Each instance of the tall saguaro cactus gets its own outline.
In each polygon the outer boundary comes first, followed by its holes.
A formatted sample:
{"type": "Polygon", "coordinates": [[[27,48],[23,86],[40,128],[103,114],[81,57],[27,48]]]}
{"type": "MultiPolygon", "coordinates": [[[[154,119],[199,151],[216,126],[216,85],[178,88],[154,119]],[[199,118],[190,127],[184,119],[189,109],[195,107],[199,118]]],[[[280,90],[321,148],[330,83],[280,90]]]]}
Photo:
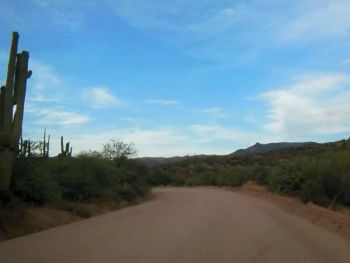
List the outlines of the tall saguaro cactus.
{"type": "Polygon", "coordinates": [[[9,191],[13,163],[18,147],[22,131],[22,127],[27,80],[31,75],[31,71],[28,71],[29,52],[23,50],[21,53],[17,53],[18,43],[19,36],[17,32],[13,32],[8,65],[6,85],[1,87],[0,96],[0,194],[9,191]]]}

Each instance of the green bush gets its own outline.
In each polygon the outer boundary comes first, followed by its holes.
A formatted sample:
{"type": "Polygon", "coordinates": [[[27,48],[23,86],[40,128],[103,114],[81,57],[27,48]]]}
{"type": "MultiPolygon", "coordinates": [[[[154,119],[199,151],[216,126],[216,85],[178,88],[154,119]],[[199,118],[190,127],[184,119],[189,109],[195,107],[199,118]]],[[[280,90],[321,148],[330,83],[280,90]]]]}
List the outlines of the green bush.
{"type": "Polygon", "coordinates": [[[209,171],[198,174],[197,174],[186,179],[186,185],[191,186],[203,186],[216,185],[216,177],[215,173],[209,171]]]}
{"type": "Polygon", "coordinates": [[[303,178],[301,172],[297,170],[293,169],[296,167],[288,166],[290,167],[277,167],[273,168],[271,173],[268,178],[268,188],[272,191],[282,194],[290,194],[295,195],[301,191],[302,186],[303,182],[303,178]]]}
{"type": "Polygon", "coordinates": [[[217,172],[217,185],[220,186],[234,186],[232,187],[240,186],[248,180],[248,178],[245,169],[241,166],[232,166],[234,167],[227,168],[223,170],[217,172]]]}
{"type": "Polygon", "coordinates": [[[268,177],[270,173],[270,171],[269,167],[267,167],[259,165],[254,165],[252,171],[252,177],[255,182],[260,185],[266,185],[268,182],[268,177]]]}
{"type": "Polygon", "coordinates": [[[159,168],[153,168],[148,177],[148,180],[149,184],[156,186],[160,186],[162,185],[164,186],[173,184],[173,180],[175,177],[176,176],[172,176],[171,172],[169,172],[166,170],[159,168]]]}
{"type": "Polygon", "coordinates": [[[19,197],[23,201],[41,205],[62,200],[83,202],[90,199],[101,198],[105,198],[117,200],[124,199],[130,201],[147,193],[149,188],[147,183],[148,169],[138,161],[125,159],[117,163],[113,160],[104,159],[101,155],[82,154],[77,157],[68,158],[64,157],[42,158],[35,157],[17,160],[14,173],[12,180],[12,193],[19,197]]]}
{"type": "Polygon", "coordinates": [[[14,173],[12,178],[11,191],[17,196],[24,201],[40,205],[43,205],[47,203],[58,201],[61,197],[61,193],[60,188],[57,182],[56,177],[49,173],[46,168],[43,164],[43,160],[37,159],[29,159],[25,160],[18,160],[15,165],[14,173]]]}
{"type": "Polygon", "coordinates": [[[299,197],[305,202],[310,201],[323,206],[330,206],[334,203],[350,206],[350,154],[348,149],[343,147],[340,151],[330,147],[326,147],[324,152],[315,152],[313,148],[303,152],[300,148],[297,153],[289,150],[282,152],[253,156],[216,158],[200,159],[190,158],[182,162],[171,164],[161,168],[153,168],[148,181],[153,185],[173,185],[178,179],[180,184],[184,182],[187,186],[206,185],[231,186],[239,186],[249,180],[254,180],[257,184],[266,185],[272,191],[283,194],[299,197]]]}

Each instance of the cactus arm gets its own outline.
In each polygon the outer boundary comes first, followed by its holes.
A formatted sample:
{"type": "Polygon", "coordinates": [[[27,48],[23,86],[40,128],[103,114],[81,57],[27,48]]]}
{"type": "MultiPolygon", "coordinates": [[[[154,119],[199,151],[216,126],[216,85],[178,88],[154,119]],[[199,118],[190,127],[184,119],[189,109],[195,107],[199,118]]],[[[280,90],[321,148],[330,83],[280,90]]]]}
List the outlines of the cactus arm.
{"type": "Polygon", "coordinates": [[[32,156],[31,155],[31,147],[32,143],[29,139],[28,142],[28,157],[32,156]]]}
{"type": "Polygon", "coordinates": [[[64,149],[63,136],[61,136],[61,154],[65,153],[64,152],[64,149]]]}
{"type": "Polygon", "coordinates": [[[65,155],[68,155],[69,153],[70,143],[68,142],[67,141],[65,151],[65,155]]]}
{"type": "Polygon", "coordinates": [[[49,157],[50,143],[50,134],[48,136],[47,147],[47,151],[46,154],[47,152],[47,157],[49,157]]]}
{"type": "Polygon", "coordinates": [[[3,129],[4,123],[3,125],[4,117],[4,109],[5,93],[5,86],[1,86],[0,93],[0,133],[3,129]]]}
{"type": "MultiPolygon", "coordinates": [[[[13,32],[9,59],[8,66],[6,85],[5,91],[4,108],[4,125],[2,129],[7,135],[11,133],[12,124],[13,112],[13,90],[14,78],[16,70],[16,62],[17,54],[18,42],[19,36],[17,32],[13,32]]],[[[9,135],[8,138],[5,139],[10,139],[9,135]]]]}
{"type": "Polygon", "coordinates": [[[24,50],[21,54],[20,58],[21,58],[19,63],[19,75],[16,79],[15,85],[17,90],[17,96],[16,100],[17,104],[15,115],[13,122],[12,132],[12,147],[18,146],[18,142],[22,132],[22,125],[23,121],[24,109],[26,89],[26,85],[28,73],[28,69],[29,53],[25,51],[24,50]]]}
{"type": "Polygon", "coordinates": [[[4,115],[5,107],[4,103],[5,99],[5,86],[2,86],[0,90],[0,145],[4,145],[5,136],[4,136],[5,134],[3,129],[4,125],[4,115]]]}
{"type": "Polygon", "coordinates": [[[46,157],[46,130],[45,128],[44,133],[43,148],[43,156],[46,157]]]}

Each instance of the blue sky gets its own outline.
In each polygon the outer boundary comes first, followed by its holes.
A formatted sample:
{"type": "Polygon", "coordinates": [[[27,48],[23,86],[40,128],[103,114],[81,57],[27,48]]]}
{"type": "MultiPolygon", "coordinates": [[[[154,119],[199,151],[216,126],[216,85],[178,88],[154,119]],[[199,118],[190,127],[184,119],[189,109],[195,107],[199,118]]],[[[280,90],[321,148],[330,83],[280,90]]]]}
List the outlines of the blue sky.
{"type": "Polygon", "coordinates": [[[349,137],[350,125],[350,4],[348,0],[321,1],[317,0],[257,0],[253,1],[207,0],[36,0],[1,0],[0,8],[0,82],[4,82],[11,32],[15,30],[20,33],[20,48],[30,51],[30,67],[34,73],[28,84],[24,129],[24,138],[40,139],[45,128],[51,133],[53,150],[57,152],[60,135],[71,141],[75,152],[91,149],[100,149],[102,144],[113,138],[134,143],[141,156],[165,156],[203,154],[226,154],[257,142],[298,141],[330,141],[349,137]]]}

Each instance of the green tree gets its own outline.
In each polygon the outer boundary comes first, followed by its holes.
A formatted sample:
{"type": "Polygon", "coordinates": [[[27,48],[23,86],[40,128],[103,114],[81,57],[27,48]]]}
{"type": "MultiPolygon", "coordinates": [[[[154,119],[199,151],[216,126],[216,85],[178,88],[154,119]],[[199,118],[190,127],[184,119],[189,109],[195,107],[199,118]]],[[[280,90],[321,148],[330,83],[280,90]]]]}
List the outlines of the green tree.
{"type": "Polygon", "coordinates": [[[109,160],[121,160],[126,159],[137,156],[137,151],[133,144],[131,143],[125,143],[121,141],[115,139],[111,139],[110,141],[103,146],[102,155],[105,158],[109,160]]]}

